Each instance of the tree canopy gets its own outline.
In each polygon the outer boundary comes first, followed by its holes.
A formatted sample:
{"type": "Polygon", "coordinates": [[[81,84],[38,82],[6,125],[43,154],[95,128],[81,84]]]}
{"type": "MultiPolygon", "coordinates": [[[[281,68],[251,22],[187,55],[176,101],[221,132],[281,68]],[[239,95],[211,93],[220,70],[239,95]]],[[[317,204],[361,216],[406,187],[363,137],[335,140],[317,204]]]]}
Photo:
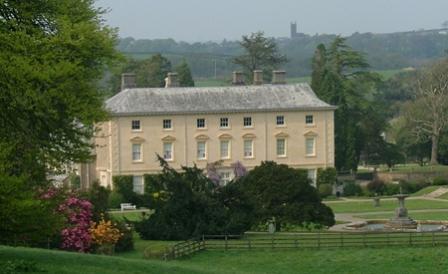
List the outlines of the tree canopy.
{"type": "Polygon", "coordinates": [[[257,32],[247,36],[243,36],[240,45],[245,50],[243,54],[233,59],[234,63],[242,67],[243,71],[248,79],[252,81],[253,77],[253,70],[263,70],[265,79],[270,81],[272,74],[272,70],[287,62],[286,56],[280,53],[276,43],[274,39],[270,39],[265,37],[263,32],[257,32]]]}
{"type": "Polygon", "coordinates": [[[353,50],[345,42],[345,38],[337,37],[329,46],[319,45],[316,50],[313,60],[312,86],[318,97],[329,103],[338,107],[335,113],[335,165],[338,170],[356,170],[363,151],[369,153],[368,147],[382,142],[381,136],[387,124],[382,98],[375,92],[380,78],[374,73],[365,70],[369,67],[362,54],[353,50]]]}
{"type": "Polygon", "coordinates": [[[11,175],[26,175],[36,180],[43,180],[48,170],[61,169],[66,163],[86,161],[90,156],[90,139],[94,133],[94,124],[106,118],[106,114],[103,108],[103,96],[98,84],[103,75],[104,69],[118,56],[114,46],[116,39],[116,31],[104,25],[101,17],[104,11],[94,7],[93,0],[82,1],[78,0],[55,0],[17,1],[4,0],[0,4],[0,108],[2,112],[0,119],[0,173],[11,175]]]}

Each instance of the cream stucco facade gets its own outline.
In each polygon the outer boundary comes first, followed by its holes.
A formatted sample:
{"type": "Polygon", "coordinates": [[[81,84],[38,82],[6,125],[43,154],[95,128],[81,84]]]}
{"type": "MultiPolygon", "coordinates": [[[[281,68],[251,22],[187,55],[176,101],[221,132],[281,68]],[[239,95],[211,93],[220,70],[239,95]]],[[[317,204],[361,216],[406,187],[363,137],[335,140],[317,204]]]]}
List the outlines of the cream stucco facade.
{"type": "MultiPolygon", "coordinates": [[[[222,160],[222,171],[230,171],[233,163],[239,161],[249,170],[264,161],[273,161],[294,167],[308,169],[311,177],[315,175],[316,169],[334,166],[334,107],[309,107],[277,109],[236,110],[229,107],[229,111],[216,109],[208,111],[187,111],[180,113],[169,111],[154,113],[114,113],[110,120],[99,125],[100,130],[95,140],[96,148],[96,176],[102,185],[112,186],[112,177],[116,175],[129,175],[140,176],[146,173],[155,173],[161,170],[155,154],[166,158],[169,164],[176,169],[195,164],[201,168],[205,168],[207,164],[222,160]]],[[[229,175],[224,173],[224,177],[229,175]]]]}

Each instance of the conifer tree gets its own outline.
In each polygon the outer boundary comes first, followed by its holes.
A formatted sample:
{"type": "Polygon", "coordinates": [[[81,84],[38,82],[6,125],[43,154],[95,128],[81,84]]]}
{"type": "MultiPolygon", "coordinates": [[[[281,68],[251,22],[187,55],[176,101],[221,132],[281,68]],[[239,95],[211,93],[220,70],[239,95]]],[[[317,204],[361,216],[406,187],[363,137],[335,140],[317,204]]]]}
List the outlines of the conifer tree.
{"type": "Polygon", "coordinates": [[[185,59],[180,64],[176,66],[175,70],[178,74],[179,85],[182,87],[192,87],[195,85],[190,68],[189,68],[188,64],[185,59]]]}

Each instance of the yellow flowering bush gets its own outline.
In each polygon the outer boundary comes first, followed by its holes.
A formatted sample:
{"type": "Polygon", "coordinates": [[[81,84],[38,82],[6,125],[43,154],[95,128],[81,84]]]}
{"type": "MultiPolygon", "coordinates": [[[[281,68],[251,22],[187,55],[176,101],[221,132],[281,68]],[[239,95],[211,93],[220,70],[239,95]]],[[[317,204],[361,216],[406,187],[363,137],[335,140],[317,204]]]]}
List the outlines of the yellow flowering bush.
{"type": "Polygon", "coordinates": [[[114,225],[110,220],[108,221],[104,220],[103,216],[102,219],[98,222],[100,223],[92,223],[91,227],[89,230],[93,243],[97,244],[101,246],[104,245],[109,244],[113,245],[116,244],[122,235],[119,230],[114,225]]]}

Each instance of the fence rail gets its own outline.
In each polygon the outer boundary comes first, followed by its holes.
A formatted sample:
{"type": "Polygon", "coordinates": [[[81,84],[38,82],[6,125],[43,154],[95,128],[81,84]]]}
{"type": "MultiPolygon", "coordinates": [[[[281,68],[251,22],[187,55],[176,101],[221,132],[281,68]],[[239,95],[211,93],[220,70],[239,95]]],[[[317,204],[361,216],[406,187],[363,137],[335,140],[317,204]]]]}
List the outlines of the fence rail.
{"type": "Polygon", "coordinates": [[[448,232],[363,232],[361,233],[302,233],[286,235],[277,235],[273,236],[265,235],[247,235],[239,239],[231,238],[225,235],[220,238],[216,237],[204,236],[204,241],[205,249],[223,250],[242,249],[250,250],[253,249],[264,249],[319,248],[363,247],[399,246],[448,245],[448,232]]]}
{"type": "Polygon", "coordinates": [[[202,250],[240,250],[283,249],[321,249],[344,248],[390,247],[397,246],[437,246],[448,245],[448,232],[339,232],[325,232],[323,233],[302,233],[280,234],[271,235],[266,234],[226,235],[205,235],[199,240],[192,240],[179,243],[172,247],[167,254],[166,259],[176,259],[181,257],[190,255],[202,250]]]}
{"type": "Polygon", "coordinates": [[[204,240],[200,240],[192,239],[193,240],[189,240],[181,242],[176,244],[165,252],[164,256],[164,260],[178,259],[179,258],[191,255],[195,253],[205,249],[205,242],[204,240]]]}

